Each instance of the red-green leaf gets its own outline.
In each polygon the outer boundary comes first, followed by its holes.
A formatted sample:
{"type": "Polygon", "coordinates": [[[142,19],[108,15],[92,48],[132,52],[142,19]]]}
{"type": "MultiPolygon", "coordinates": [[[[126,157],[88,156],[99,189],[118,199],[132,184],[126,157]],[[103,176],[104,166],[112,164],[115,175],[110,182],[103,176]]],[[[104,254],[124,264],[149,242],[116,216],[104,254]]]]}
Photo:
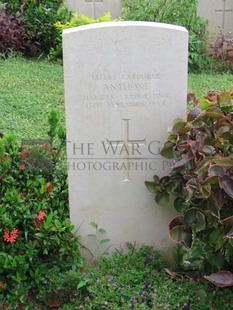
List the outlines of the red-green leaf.
{"type": "Polygon", "coordinates": [[[202,149],[202,152],[206,155],[211,155],[215,152],[215,148],[214,147],[209,145],[205,145],[202,149]]]}
{"type": "Polygon", "coordinates": [[[233,198],[233,179],[229,177],[231,176],[225,175],[223,177],[219,179],[219,184],[222,189],[232,198],[233,198]]]}
{"type": "Polygon", "coordinates": [[[187,231],[187,229],[185,229],[185,226],[175,226],[170,232],[170,236],[172,240],[176,243],[181,243],[188,248],[190,248],[192,243],[192,235],[191,231],[187,231]]]}
{"type": "Polygon", "coordinates": [[[204,276],[205,278],[206,279],[215,285],[219,287],[226,287],[233,286],[233,274],[229,271],[221,270],[223,271],[221,271],[217,273],[212,274],[208,276],[204,276]]]}
{"type": "Polygon", "coordinates": [[[210,177],[211,176],[223,176],[225,172],[225,170],[222,166],[218,165],[214,165],[210,166],[208,172],[210,177]]]}
{"type": "Polygon", "coordinates": [[[224,116],[223,115],[222,113],[214,112],[207,112],[205,116],[206,117],[212,119],[218,119],[224,116]]]}
{"type": "Polygon", "coordinates": [[[188,112],[187,119],[188,121],[192,121],[194,120],[200,115],[201,111],[199,108],[195,108],[193,109],[188,112]]]}
{"type": "Polygon", "coordinates": [[[232,107],[231,97],[230,93],[226,92],[224,92],[220,94],[219,97],[219,103],[220,107],[232,107]]]}
{"type": "Polygon", "coordinates": [[[219,222],[224,225],[232,225],[233,227],[233,216],[229,216],[231,217],[228,217],[224,219],[223,219],[219,222]]]}
{"type": "Polygon", "coordinates": [[[171,133],[175,134],[176,135],[183,134],[189,132],[191,128],[190,124],[186,121],[182,119],[179,118],[177,119],[173,122],[172,130],[171,128],[171,133]]]}
{"type": "Polygon", "coordinates": [[[201,193],[203,197],[207,199],[210,195],[211,193],[211,184],[209,183],[205,183],[207,182],[200,184],[199,187],[201,193]]]}
{"type": "Polygon", "coordinates": [[[233,227],[224,237],[229,239],[233,239],[233,227]]]}
{"type": "Polygon", "coordinates": [[[169,229],[170,231],[173,227],[177,226],[181,226],[185,225],[184,219],[183,216],[178,216],[174,218],[173,218],[171,222],[169,224],[169,229]]]}
{"type": "Polygon", "coordinates": [[[195,223],[196,223],[197,220],[196,215],[198,211],[198,209],[196,208],[192,208],[188,209],[184,216],[184,220],[186,224],[187,225],[191,225],[195,223]]]}

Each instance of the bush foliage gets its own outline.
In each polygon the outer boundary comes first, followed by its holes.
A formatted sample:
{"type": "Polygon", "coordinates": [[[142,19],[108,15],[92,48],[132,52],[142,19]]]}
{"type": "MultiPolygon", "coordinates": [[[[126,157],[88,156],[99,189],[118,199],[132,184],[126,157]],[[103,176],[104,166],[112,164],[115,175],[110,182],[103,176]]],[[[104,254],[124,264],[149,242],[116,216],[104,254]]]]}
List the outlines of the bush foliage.
{"type": "Polygon", "coordinates": [[[72,233],[73,228],[69,222],[66,170],[62,164],[62,146],[65,138],[63,129],[57,128],[58,118],[54,111],[50,116],[50,130],[51,144],[47,143],[40,145],[41,141],[23,141],[20,145],[12,135],[5,136],[1,134],[0,143],[0,243],[1,247],[0,258],[0,299],[5,297],[12,309],[20,304],[27,304],[27,298],[47,280],[47,274],[54,270],[58,274],[72,269],[76,270],[80,262],[78,239],[72,233]]]}
{"type": "Polygon", "coordinates": [[[63,4],[63,0],[41,0],[37,1],[31,0],[26,1],[20,0],[11,0],[6,2],[7,13],[16,16],[20,14],[21,17],[24,21],[26,29],[26,33],[30,40],[30,51],[32,55],[40,53],[47,55],[50,49],[53,45],[56,35],[56,30],[54,24],[58,21],[64,22],[69,19],[69,15],[67,7],[63,4]]]}
{"type": "Polygon", "coordinates": [[[57,21],[55,25],[56,29],[56,37],[54,43],[54,45],[50,50],[49,56],[50,60],[57,59],[61,59],[62,57],[62,33],[64,29],[85,25],[89,24],[94,23],[106,22],[111,21],[111,15],[108,13],[96,19],[90,18],[84,15],[83,15],[76,13],[72,13],[71,16],[70,20],[63,23],[59,22],[61,21],[57,21]]]}
{"type": "Polygon", "coordinates": [[[204,55],[206,46],[206,42],[208,35],[206,28],[207,22],[201,18],[197,16],[196,12],[197,10],[197,0],[127,0],[123,0],[122,4],[123,8],[122,13],[122,18],[127,20],[153,21],[185,26],[189,31],[189,71],[195,71],[204,69],[209,62],[207,56],[204,55]]]}
{"type": "MultiPolygon", "coordinates": [[[[197,100],[193,94],[189,97],[195,105],[188,113],[187,120],[178,119],[171,126],[168,139],[161,151],[162,156],[175,160],[170,175],[160,178],[156,175],[153,182],[145,182],[151,192],[155,193],[155,200],[162,206],[173,204],[176,211],[183,214],[174,218],[169,225],[170,236],[177,243],[182,245],[184,250],[181,265],[186,270],[199,270],[203,272],[217,272],[222,269],[233,271],[233,244],[232,239],[233,213],[232,209],[233,189],[233,159],[232,155],[233,131],[232,113],[233,109],[233,88],[228,92],[211,91],[202,100],[197,100]]],[[[226,272],[221,272],[213,282],[220,286],[233,286],[233,274],[226,272]]]]}
{"type": "Polygon", "coordinates": [[[19,14],[14,15],[9,15],[6,11],[6,5],[1,5],[0,3],[0,53],[4,55],[6,55],[11,51],[22,52],[26,52],[29,45],[29,41],[28,37],[26,33],[24,21],[20,16],[19,14]]]}

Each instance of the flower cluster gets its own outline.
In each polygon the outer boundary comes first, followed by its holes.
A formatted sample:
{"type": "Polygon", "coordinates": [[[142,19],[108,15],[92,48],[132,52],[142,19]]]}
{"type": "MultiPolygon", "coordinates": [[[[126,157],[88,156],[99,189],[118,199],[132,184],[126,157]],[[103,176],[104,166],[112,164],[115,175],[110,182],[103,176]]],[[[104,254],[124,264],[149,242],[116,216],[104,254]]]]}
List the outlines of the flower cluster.
{"type": "Polygon", "coordinates": [[[45,212],[40,210],[37,216],[36,217],[34,222],[35,230],[40,230],[40,225],[43,221],[45,218],[45,212]]]}
{"type": "Polygon", "coordinates": [[[16,240],[18,236],[18,232],[19,232],[17,228],[14,228],[11,232],[7,230],[4,230],[4,232],[3,237],[4,241],[11,243],[14,243],[16,240]]]}

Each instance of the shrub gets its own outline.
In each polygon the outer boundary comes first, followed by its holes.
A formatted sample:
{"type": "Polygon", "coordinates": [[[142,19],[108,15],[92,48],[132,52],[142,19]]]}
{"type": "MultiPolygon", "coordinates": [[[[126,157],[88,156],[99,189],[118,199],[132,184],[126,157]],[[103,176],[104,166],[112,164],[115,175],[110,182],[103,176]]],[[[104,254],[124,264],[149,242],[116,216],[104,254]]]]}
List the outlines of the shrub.
{"type": "Polygon", "coordinates": [[[6,10],[6,6],[0,4],[0,53],[6,55],[11,51],[21,52],[25,52],[26,51],[29,44],[28,36],[26,35],[24,22],[20,15],[18,14],[14,16],[7,14],[6,10]]]}
{"type": "Polygon", "coordinates": [[[122,18],[126,20],[130,20],[153,21],[166,23],[180,25],[186,27],[189,31],[189,71],[195,71],[204,69],[209,62],[208,57],[204,55],[208,34],[206,28],[207,22],[196,15],[197,7],[197,0],[129,0],[125,0],[121,3],[123,7],[122,12],[122,18]]]}
{"type": "MultiPolygon", "coordinates": [[[[170,175],[160,178],[156,175],[153,182],[145,182],[150,191],[155,193],[155,199],[162,207],[173,203],[175,210],[183,215],[174,218],[169,225],[170,235],[175,242],[182,245],[184,250],[181,264],[185,270],[198,270],[202,272],[214,272],[224,269],[232,271],[233,257],[232,227],[233,223],[232,201],[233,195],[233,161],[232,157],[233,129],[232,115],[233,109],[233,88],[231,91],[222,93],[214,91],[210,92],[205,98],[197,101],[194,96],[189,97],[195,102],[195,107],[188,112],[187,120],[177,119],[170,128],[168,140],[160,152],[162,156],[175,160],[170,175]]],[[[226,272],[218,274],[221,282],[221,286],[233,285],[233,274],[226,272]]]]}
{"type": "Polygon", "coordinates": [[[111,15],[108,13],[96,19],[90,18],[84,15],[81,15],[76,13],[72,13],[70,20],[64,23],[59,22],[58,20],[55,25],[56,29],[56,36],[55,40],[54,45],[50,50],[49,56],[50,60],[57,59],[61,59],[62,57],[62,33],[64,29],[85,25],[89,24],[94,23],[106,22],[111,21],[111,15]]]}
{"type": "Polygon", "coordinates": [[[233,36],[229,34],[227,35],[226,36],[220,28],[220,34],[215,43],[213,47],[214,52],[213,57],[213,62],[212,66],[214,69],[216,71],[233,73],[233,36]]]}
{"type": "Polygon", "coordinates": [[[34,54],[43,53],[47,55],[51,47],[53,46],[56,34],[56,30],[54,25],[56,21],[61,21],[63,22],[69,19],[69,15],[67,7],[63,4],[63,0],[51,0],[53,1],[43,0],[38,1],[30,0],[26,1],[18,0],[12,0],[7,3],[7,13],[17,15],[19,12],[24,20],[26,27],[26,33],[29,38],[31,42],[31,53],[34,54]]]}
{"type": "Polygon", "coordinates": [[[64,130],[57,128],[58,120],[57,114],[53,112],[50,116],[50,128],[51,146],[47,143],[40,146],[41,141],[23,141],[20,145],[12,135],[6,136],[1,135],[0,142],[0,241],[1,248],[0,259],[0,297],[5,296],[12,309],[21,303],[27,305],[27,298],[47,280],[47,274],[56,267],[57,274],[73,269],[76,270],[80,262],[78,238],[72,234],[73,227],[69,224],[69,217],[66,174],[66,170],[62,164],[62,146],[65,138],[64,130]]]}

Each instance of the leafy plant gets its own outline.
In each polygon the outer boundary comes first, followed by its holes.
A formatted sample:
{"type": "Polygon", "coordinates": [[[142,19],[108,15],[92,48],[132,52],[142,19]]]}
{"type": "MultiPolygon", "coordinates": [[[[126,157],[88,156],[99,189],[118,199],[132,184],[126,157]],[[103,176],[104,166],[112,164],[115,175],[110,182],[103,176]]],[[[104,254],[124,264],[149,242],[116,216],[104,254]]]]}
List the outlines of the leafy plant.
{"type": "Polygon", "coordinates": [[[17,52],[26,52],[27,49],[29,44],[29,40],[27,35],[26,33],[24,21],[21,17],[20,14],[15,15],[17,16],[9,15],[6,11],[6,5],[4,5],[0,4],[0,53],[5,56],[6,55],[12,51],[17,52]]]}
{"type": "Polygon", "coordinates": [[[35,293],[34,300],[41,303],[43,307],[47,306],[49,308],[62,306],[63,304],[71,302],[79,296],[79,294],[83,294],[85,291],[87,283],[88,285],[88,280],[84,279],[84,274],[80,272],[74,271],[69,271],[62,274],[56,266],[48,271],[42,284],[35,293]]]}
{"type": "Polygon", "coordinates": [[[224,56],[226,60],[233,61],[233,56],[231,56],[231,54],[233,51],[233,37],[230,35],[225,35],[222,30],[221,28],[220,31],[220,35],[217,39],[214,45],[214,50],[217,55],[219,52],[222,57],[224,56]]]}
{"type": "Polygon", "coordinates": [[[38,289],[47,278],[47,274],[56,267],[57,272],[62,273],[72,269],[76,271],[81,262],[78,239],[72,234],[73,228],[69,222],[68,195],[66,172],[63,162],[63,146],[65,137],[58,125],[59,119],[54,111],[49,117],[51,138],[41,145],[39,140],[22,141],[20,145],[12,135],[5,136],[1,133],[0,144],[0,243],[1,247],[0,256],[0,297],[4,296],[13,309],[20,304],[27,305],[29,296],[38,289]]]}
{"type": "Polygon", "coordinates": [[[214,52],[213,57],[213,68],[217,71],[225,71],[233,73],[233,36],[229,34],[225,35],[222,30],[221,28],[220,30],[220,34],[216,40],[216,41],[213,47],[214,52]]]}
{"type": "Polygon", "coordinates": [[[7,12],[12,15],[17,16],[19,13],[23,19],[26,26],[26,33],[30,40],[30,51],[33,56],[39,53],[43,53],[47,55],[54,42],[56,34],[56,30],[54,24],[58,21],[65,21],[69,19],[69,14],[67,6],[63,4],[63,0],[34,0],[25,1],[19,0],[13,0],[7,2],[7,12]]]}
{"type": "Polygon", "coordinates": [[[51,47],[49,55],[49,59],[52,60],[57,59],[61,59],[62,57],[62,33],[64,29],[85,25],[93,23],[107,22],[112,20],[111,15],[107,13],[100,17],[96,19],[91,18],[84,15],[79,14],[73,12],[70,19],[64,23],[57,21],[55,24],[56,31],[56,35],[53,48],[51,47]]]}
{"type": "MultiPolygon", "coordinates": [[[[155,194],[155,200],[159,205],[166,206],[171,203],[181,215],[174,218],[169,225],[170,236],[177,244],[181,244],[186,250],[183,256],[182,264],[185,269],[201,270],[207,272],[215,272],[224,268],[232,272],[233,256],[232,229],[233,225],[232,199],[233,195],[233,160],[232,153],[233,121],[232,117],[233,107],[233,88],[228,92],[211,91],[202,99],[198,101],[194,100],[194,107],[188,112],[187,120],[179,119],[175,120],[170,129],[168,139],[161,151],[161,155],[167,158],[175,160],[170,175],[160,178],[156,175],[153,182],[145,182],[148,189],[155,194]]],[[[225,273],[226,278],[230,273],[225,273]]]]}
{"type": "Polygon", "coordinates": [[[218,298],[218,290],[211,290],[207,282],[203,283],[180,276],[176,274],[173,277],[168,274],[158,252],[149,247],[143,246],[139,247],[128,243],[126,251],[115,251],[111,257],[102,257],[97,260],[97,268],[89,269],[85,276],[88,281],[83,291],[77,297],[73,302],[62,306],[61,310],[86,309],[119,309],[123,310],[134,309],[182,309],[215,310],[220,309],[221,303],[224,299],[224,305],[228,306],[231,305],[232,295],[228,287],[221,298],[218,298]]]}
{"type": "Polygon", "coordinates": [[[208,36],[206,28],[207,21],[197,16],[197,0],[148,0],[124,0],[122,3],[122,18],[127,20],[153,21],[185,26],[189,31],[189,71],[196,71],[205,69],[209,62],[209,58],[205,54],[206,43],[208,36]]]}

